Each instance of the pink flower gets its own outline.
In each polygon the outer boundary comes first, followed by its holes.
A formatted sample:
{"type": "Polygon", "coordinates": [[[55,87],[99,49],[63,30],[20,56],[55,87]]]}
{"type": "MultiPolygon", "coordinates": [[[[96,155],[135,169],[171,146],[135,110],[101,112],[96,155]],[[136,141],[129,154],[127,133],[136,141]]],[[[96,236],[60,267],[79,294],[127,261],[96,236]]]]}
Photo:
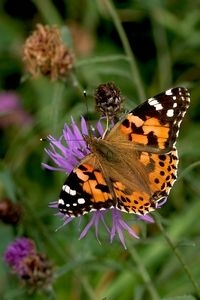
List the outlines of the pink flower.
{"type": "Polygon", "coordinates": [[[0,127],[6,127],[10,125],[19,125],[17,126],[24,125],[28,125],[32,122],[32,118],[31,117],[23,108],[21,104],[20,97],[19,99],[18,95],[13,92],[1,92],[0,95],[0,127]]]}

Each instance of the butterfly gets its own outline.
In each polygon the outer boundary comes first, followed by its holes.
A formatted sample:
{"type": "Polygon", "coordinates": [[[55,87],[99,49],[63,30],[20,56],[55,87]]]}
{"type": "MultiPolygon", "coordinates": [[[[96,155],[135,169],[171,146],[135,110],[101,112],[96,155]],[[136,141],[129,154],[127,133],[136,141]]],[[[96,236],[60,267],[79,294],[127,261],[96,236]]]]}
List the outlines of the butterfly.
{"type": "Polygon", "coordinates": [[[166,200],[171,189],[177,177],[178,156],[175,144],[179,133],[180,125],[189,106],[190,99],[190,95],[187,89],[182,87],[177,87],[165,91],[149,99],[128,113],[109,130],[103,137],[99,138],[92,136],[83,136],[90,151],[80,162],[69,175],[62,187],[58,202],[58,207],[61,213],[74,217],[82,215],[91,211],[115,208],[128,213],[134,213],[140,215],[144,215],[156,209],[162,202],[166,200]]]}

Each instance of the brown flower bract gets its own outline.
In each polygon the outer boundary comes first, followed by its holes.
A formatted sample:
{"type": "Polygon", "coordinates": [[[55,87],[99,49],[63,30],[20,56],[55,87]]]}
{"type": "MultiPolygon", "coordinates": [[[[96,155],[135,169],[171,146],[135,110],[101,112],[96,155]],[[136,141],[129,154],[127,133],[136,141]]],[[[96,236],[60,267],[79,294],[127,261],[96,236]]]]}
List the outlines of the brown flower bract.
{"type": "Polygon", "coordinates": [[[73,67],[73,56],[62,40],[60,32],[57,26],[52,26],[37,24],[37,28],[32,34],[25,42],[23,50],[23,58],[25,65],[26,70],[35,77],[41,75],[48,76],[52,80],[56,80],[65,77],[73,67]]]}

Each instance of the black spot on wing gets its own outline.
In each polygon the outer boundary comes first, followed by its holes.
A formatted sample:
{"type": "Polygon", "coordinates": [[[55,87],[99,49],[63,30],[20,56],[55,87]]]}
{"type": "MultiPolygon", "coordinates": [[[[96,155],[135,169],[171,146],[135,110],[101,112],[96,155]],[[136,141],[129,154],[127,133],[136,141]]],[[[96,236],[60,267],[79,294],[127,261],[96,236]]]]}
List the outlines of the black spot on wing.
{"type": "Polygon", "coordinates": [[[157,137],[153,132],[152,130],[150,133],[149,132],[147,136],[148,140],[148,144],[150,145],[154,145],[154,147],[158,146],[158,138],[157,137]]]}

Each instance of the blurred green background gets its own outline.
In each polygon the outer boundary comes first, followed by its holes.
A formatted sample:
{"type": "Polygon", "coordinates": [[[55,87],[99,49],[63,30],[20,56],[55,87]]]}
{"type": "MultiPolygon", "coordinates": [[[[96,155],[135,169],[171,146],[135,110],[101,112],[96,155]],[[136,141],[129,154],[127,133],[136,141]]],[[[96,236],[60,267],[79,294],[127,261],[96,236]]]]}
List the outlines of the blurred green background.
{"type": "Polygon", "coordinates": [[[77,0],[31,0],[1,0],[0,7],[0,168],[0,194],[1,200],[8,198],[22,206],[22,215],[18,225],[12,226],[2,222],[0,228],[0,249],[2,256],[0,263],[0,297],[5,300],[18,299],[81,299],[104,300],[177,299],[181,300],[200,299],[200,289],[195,288],[185,271],[185,266],[177,259],[176,250],[180,252],[197,285],[200,284],[200,179],[199,165],[200,149],[200,1],[157,0],[141,1],[77,0]],[[59,137],[65,122],[69,122],[72,115],[77,122],[81,115],[87,115],[90,120],[95,120],[97,116],[94,112],[94,91],[99,84],[113,81],[120,89],[125,100],[125,110],[132,109],[147,98],[173,86],[185,86],[191,91],[191,105],[183,123],[177,145],[180,157],[179,178],[171,192],[167,203],[159,212],[161,221],[167,233],[161,232],[156,224],[147,225],[139,221],[138,229],[141,239],[137,241],[126,235],[127,251],[116,238],[111,245],[104,229],[101,233],[101,245],[97,242],[93,229],[82,241],[78,240],[79,233],[77,223],[73,222],[56,232],[62,221],[54,215],[54,211],[48,207],[49,202],[56,200],[65,177],[63,173],[48,171],[41,167],[42,162],[51,163],[44,151],[48,144],[39,140],[49,134],[59,137]],[[75,55],[75,72],[66,82],[52,82],[47,78],[41,76],[36,79],[26,75],[22,59],[22,48],[25,41],[35,28],[37,23],[53,25],[57,24],[64,32],[65,41],[75,55]],[[11,274],[3,259],[3,254],[7,246],[16,236],[26,236],[34,240],[39,251],[47,255],[54,265],[55,279],[53,283],[54,293],[46,294],[42,292],[29,293],[16,276],[11,274]],[[3,100],[10,95],[17,98],[20,106],[15,114],[7,115],[4,109],[3,100]],[[173,246],[166,239],[165,233],[172,239],[173,246]],[[87,100],[83,95],[84,88],[87,92],[87,100]]]}

